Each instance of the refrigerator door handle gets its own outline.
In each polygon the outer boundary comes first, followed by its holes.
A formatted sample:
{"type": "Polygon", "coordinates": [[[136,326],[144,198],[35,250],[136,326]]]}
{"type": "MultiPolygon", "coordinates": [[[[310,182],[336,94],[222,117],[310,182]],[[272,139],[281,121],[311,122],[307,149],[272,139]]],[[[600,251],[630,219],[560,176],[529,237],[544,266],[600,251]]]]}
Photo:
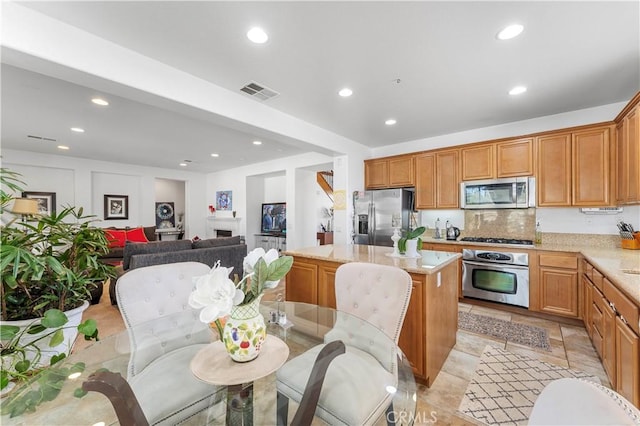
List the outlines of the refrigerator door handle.
{"type": "Polygon", "coordinates": [[[375,204],[371,202],[370,207],[370,219],[369,236],[369,244],[372,245],[376,242],[374,240],[375,236],[376,225],[375,208],[375,204]]]}

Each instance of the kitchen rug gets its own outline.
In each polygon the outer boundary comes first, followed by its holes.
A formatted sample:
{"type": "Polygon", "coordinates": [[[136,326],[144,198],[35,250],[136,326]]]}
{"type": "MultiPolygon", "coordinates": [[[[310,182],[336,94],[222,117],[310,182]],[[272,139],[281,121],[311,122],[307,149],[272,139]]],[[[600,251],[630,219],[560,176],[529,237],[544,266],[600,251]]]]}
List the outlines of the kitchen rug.
{"type": "Polygon", "coordinates": [[[509,342],[525,345],[535,348],[551,351],[551,348],[547,330],[541,327],[507,321],[483,315],[466,312],[459,312],[458,328],[463,330],[507,340],[509,342]]]}
{"type": "Polygon", "coordinates": [[[487,425],[526,425],[535,401],[544,387],[552,381],[562,378],[583,378],[601,384],[600,380],[596,377],[577,370],[573,370],[532,359],[526,356],[516,354],[490,346],[486,346],[458,409],[459,412],[487,425]]]}

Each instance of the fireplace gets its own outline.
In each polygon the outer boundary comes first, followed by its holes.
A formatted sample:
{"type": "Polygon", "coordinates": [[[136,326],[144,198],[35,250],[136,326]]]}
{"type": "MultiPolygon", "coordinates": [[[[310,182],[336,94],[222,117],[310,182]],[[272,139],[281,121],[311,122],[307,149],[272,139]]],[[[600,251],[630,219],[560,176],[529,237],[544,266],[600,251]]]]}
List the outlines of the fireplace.
{"type": "Polygon", "coordinates": [[[207,218],[206,234],[207,238],[211,238],[228,237],[240,235],[240,218],[211,216],[207,218]]]}

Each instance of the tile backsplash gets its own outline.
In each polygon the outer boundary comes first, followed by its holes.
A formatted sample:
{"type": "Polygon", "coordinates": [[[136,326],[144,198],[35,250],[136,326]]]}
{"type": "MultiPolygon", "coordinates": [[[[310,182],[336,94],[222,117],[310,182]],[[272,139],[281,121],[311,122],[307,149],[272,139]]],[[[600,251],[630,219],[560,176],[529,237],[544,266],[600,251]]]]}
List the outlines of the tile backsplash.
{"type": "Polygon", "coordinates": [[[529,209],[506,209],[484,210],[464,210],[464,230],[463,235],[470,237],[497,237],[534,240],[535,235],[536,211],[533,207],[529,209]]]}

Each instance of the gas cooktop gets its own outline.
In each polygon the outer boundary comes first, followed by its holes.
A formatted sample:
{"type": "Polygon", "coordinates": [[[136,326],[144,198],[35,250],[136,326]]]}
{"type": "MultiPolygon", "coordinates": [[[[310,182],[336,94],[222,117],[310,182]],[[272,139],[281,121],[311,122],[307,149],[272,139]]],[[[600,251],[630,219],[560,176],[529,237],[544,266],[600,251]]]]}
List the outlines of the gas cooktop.
{"type": "Polygon", "coordinates": [[[464,237],[459,241],[472,242],[476,242],[498,244],[505,244],[524,245],[528,245],[533,246],[533,240],[517,239],[501,238],[479,237],[464,237]]]}

